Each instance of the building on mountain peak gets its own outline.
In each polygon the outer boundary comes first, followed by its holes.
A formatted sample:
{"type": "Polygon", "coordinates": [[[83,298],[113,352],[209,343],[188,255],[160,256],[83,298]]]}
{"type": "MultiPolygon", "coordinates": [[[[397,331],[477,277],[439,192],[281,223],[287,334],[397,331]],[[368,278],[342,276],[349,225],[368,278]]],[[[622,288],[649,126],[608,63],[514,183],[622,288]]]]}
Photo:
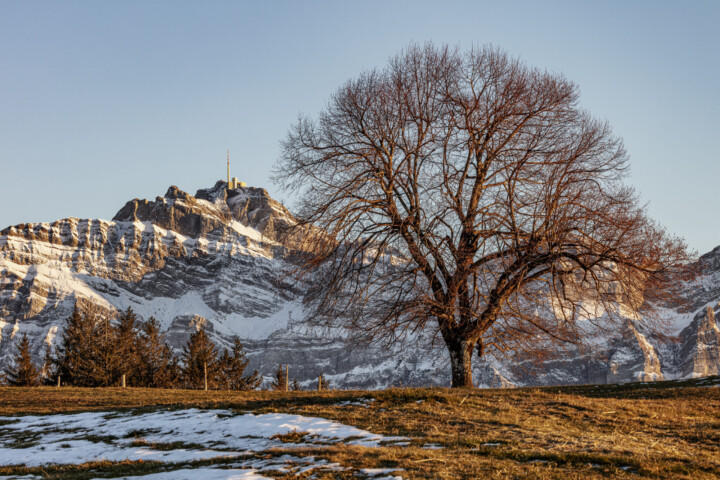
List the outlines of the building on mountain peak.
{"type": "Polygon", "coordinates": [[[238,181],[236,177],[234,177],[228,181],[228,188],[230,189],[243,188],[247,187],[247,186],[246,182],[244,182],[238,181]]]}
{"type": "Polygon", "coordinates": [[[237,177],[230,178],[230,162],[229,149],[227,152],[227,181],[228,189],[244,188],[247,186],[246,182],[237,181],[237,177]]]}

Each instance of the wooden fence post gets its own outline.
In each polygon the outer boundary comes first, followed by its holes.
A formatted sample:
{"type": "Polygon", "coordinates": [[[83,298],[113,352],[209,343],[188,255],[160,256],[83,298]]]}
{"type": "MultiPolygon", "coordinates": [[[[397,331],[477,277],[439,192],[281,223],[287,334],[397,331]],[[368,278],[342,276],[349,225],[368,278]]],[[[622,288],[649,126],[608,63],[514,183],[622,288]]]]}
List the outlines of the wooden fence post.
{"type": "Polygon", "coordinates": [[[124,374],[122,374],[122,388],[125,388],[126,386],[126,375],[124,374]]]}
{"type": "Polygon", "coordinates": [[[61,375],[58,375],[57,380],[57,387],[60,387],[61,385],[61,375]]]}
{"type": "Polygon", "coordinates": [[[206,391],[208,390],[207,373],[207,364],[208,363],[204,362],[204,390],[206,391]]]}
{"type": "Polygon", "coordinates": [[[322,391],[322,376],[323,374],[321,373],[318,378],[318,391],[322,391]]]}
{"type": "Polygon", "coordinates": [[[286,393],[289,389],[289,366],[290,365],[286,364],[286,369],[285,388],[286,393]]]}

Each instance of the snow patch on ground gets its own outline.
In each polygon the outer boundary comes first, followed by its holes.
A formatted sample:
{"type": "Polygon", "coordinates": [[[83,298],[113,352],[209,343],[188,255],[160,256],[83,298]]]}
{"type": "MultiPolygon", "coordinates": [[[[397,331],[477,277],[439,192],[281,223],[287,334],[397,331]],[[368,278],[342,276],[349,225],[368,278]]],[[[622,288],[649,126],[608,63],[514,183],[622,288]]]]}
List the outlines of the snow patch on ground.
{"type": "Polygon", "coordinates": [[[438,450],[443,448],[443,446],[439,444],[435,443],[430,443],[422,446],[421,448],[429,450],[438,450]]]}
{"type": "Polygon", "coordinates": [[[371,404],[371,403],[376,401],[376,399],[372,398],[361,398],[357,401],[345,401],[335,404],[337,406],[362,406],[368,409],[371,404]]]}
{"type": "Polygon", "coordinates": [[[321,418],[277,413],[256,415],[252,414],[237,415],[227,410],[206,410],[190,409],[136,414],[132,412],[94,412],[40,416],[0,417],[0,465],[15,465],[38,466],[49,464],[79,464],[91,461],[106,460],[114,461],[131,460],[178,462],[252,454],[275,448],[294,448],[306,446],[318,446],[336,443],[373,447],[386,443],[402,444],[403,437],[386,437],[321,418]],[[287,434],[295,431],[308,432],[300,444],[286,444],[274,436],[287,434]],[[182,442],[173,448],[155,449],[153,445],[167,445],[182,442]]]}
{"type": "MultiPolygon", "coordinates": [[[[372,477],[376,477],[380,475],[390,474],[404,469],[393,468],[389,468],[385,469],[381,468],[365,468],[360,470],[360,473],[372,477]]],[[[402,478],[400,477],[391,477],[394,478],[402,478]]],[[[387,478],[389,477],[384,477],[387,478]]]]}
{"type": "MultiPolygon", "coordinates": [[[[133,479],[152,480],[272,480],[272,478],[258,474],[256,470],[236,469],[198,468],[196,469],[184,469],[139,476],[132,476],[122,477],[129,480],[133,479]]],[[[100,478],[92,480],[105,480],[100,478]]]]}
{"type": "MultiPolygon", "coordinates": [[[[249,459],[245,458],[240,462],[231,461],[222,465],[217,465],[210,467],[201,466],[197,468],[189,468],[185,465],[173,470],[173,465],[168,465],[162,472],[140,475],[129,475],[118,477],[102,477],[105,478],[115,478],[147,480],[270,480],[274,477],[268,477],[263,474],[269,472],[275,472],[285,475],[292,475],[299,476],[312,472],[330,473],[349,470],[337,463],[331,463],[323,459],[317,459],[312,456],[302,457],[290,455],[283,455],[270,457],[249,459]]],[[[41,480],[45,477],[33,475],[24,475],[20,476],[0,476],[0,480],[41,480]]],[[[103,480],[99,477],[92,480],[103,480]]],[[[381,480],[376,477],[372,480],[381,480]]]]}

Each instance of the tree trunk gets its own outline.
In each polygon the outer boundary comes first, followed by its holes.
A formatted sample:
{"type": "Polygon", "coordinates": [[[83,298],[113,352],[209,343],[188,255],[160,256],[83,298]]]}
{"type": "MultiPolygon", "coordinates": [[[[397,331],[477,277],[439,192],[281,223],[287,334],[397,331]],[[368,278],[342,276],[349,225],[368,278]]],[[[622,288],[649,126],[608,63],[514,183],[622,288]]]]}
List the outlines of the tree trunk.
{"type": "Polygon", "coordinates": [[[452,382],[451,384],[452,388],[473,388],[472,373],[472,358],[476,342],[469,341],[465,339],[453,339],[446,342],[449,351],[451,364],[452,382]]]}

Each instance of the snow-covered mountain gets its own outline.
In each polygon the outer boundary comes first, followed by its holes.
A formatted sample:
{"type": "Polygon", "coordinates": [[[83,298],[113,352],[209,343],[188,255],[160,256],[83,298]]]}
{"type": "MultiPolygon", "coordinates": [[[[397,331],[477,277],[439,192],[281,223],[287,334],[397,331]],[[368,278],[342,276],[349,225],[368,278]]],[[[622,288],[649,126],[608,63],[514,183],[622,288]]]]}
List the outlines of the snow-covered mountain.
{"type": "MultiPolygon", "coordinates": [[[[76,305],[91,302],[110,312],[130,307],[143,319],[153,316],[161,322],[170,344],[179,350],[193,330],[206,319],[205,328],[220,347],[228,346],[235,335],[241,338],[251,358],[251,367],[268,376],[281,364],[290,364],[291,375],[309,387],[322,372],[337,386],[379,388],[394,385],[448,385],[450,367],[441,345],[409,344],[389,348],[350,346],[338,332],[317,331],[306,326],[298,292],[283,275],[303,239],[279,237],[279,230],[294,219],[288,210],[259,187],[230,189],[222,180],[192,196],[174,187],[153,201],[135,199],[127,203],[111,221],[69,218],[50,223],[16,225],[0,232],[0,366],[9,359],[20,332],[32,338],[36,357],[41,357],[44,343],[52,343],[62,322],[76,305]]],[[[630,323],[615,337],[607,339],[607,350],[592,357],[573,351],[532,369],[524,358],[491,360],[475,366],[475,379],[483,386],[531,385],[565,383],[601,383],[720,374],[720,334],[712,308],[720,299],[720,247],[699,260],[706,268],[701,278],[689,286],[690,309],[686,311],[666,310],[677,326],[675,340],[648,336],[630,323]]]]}

